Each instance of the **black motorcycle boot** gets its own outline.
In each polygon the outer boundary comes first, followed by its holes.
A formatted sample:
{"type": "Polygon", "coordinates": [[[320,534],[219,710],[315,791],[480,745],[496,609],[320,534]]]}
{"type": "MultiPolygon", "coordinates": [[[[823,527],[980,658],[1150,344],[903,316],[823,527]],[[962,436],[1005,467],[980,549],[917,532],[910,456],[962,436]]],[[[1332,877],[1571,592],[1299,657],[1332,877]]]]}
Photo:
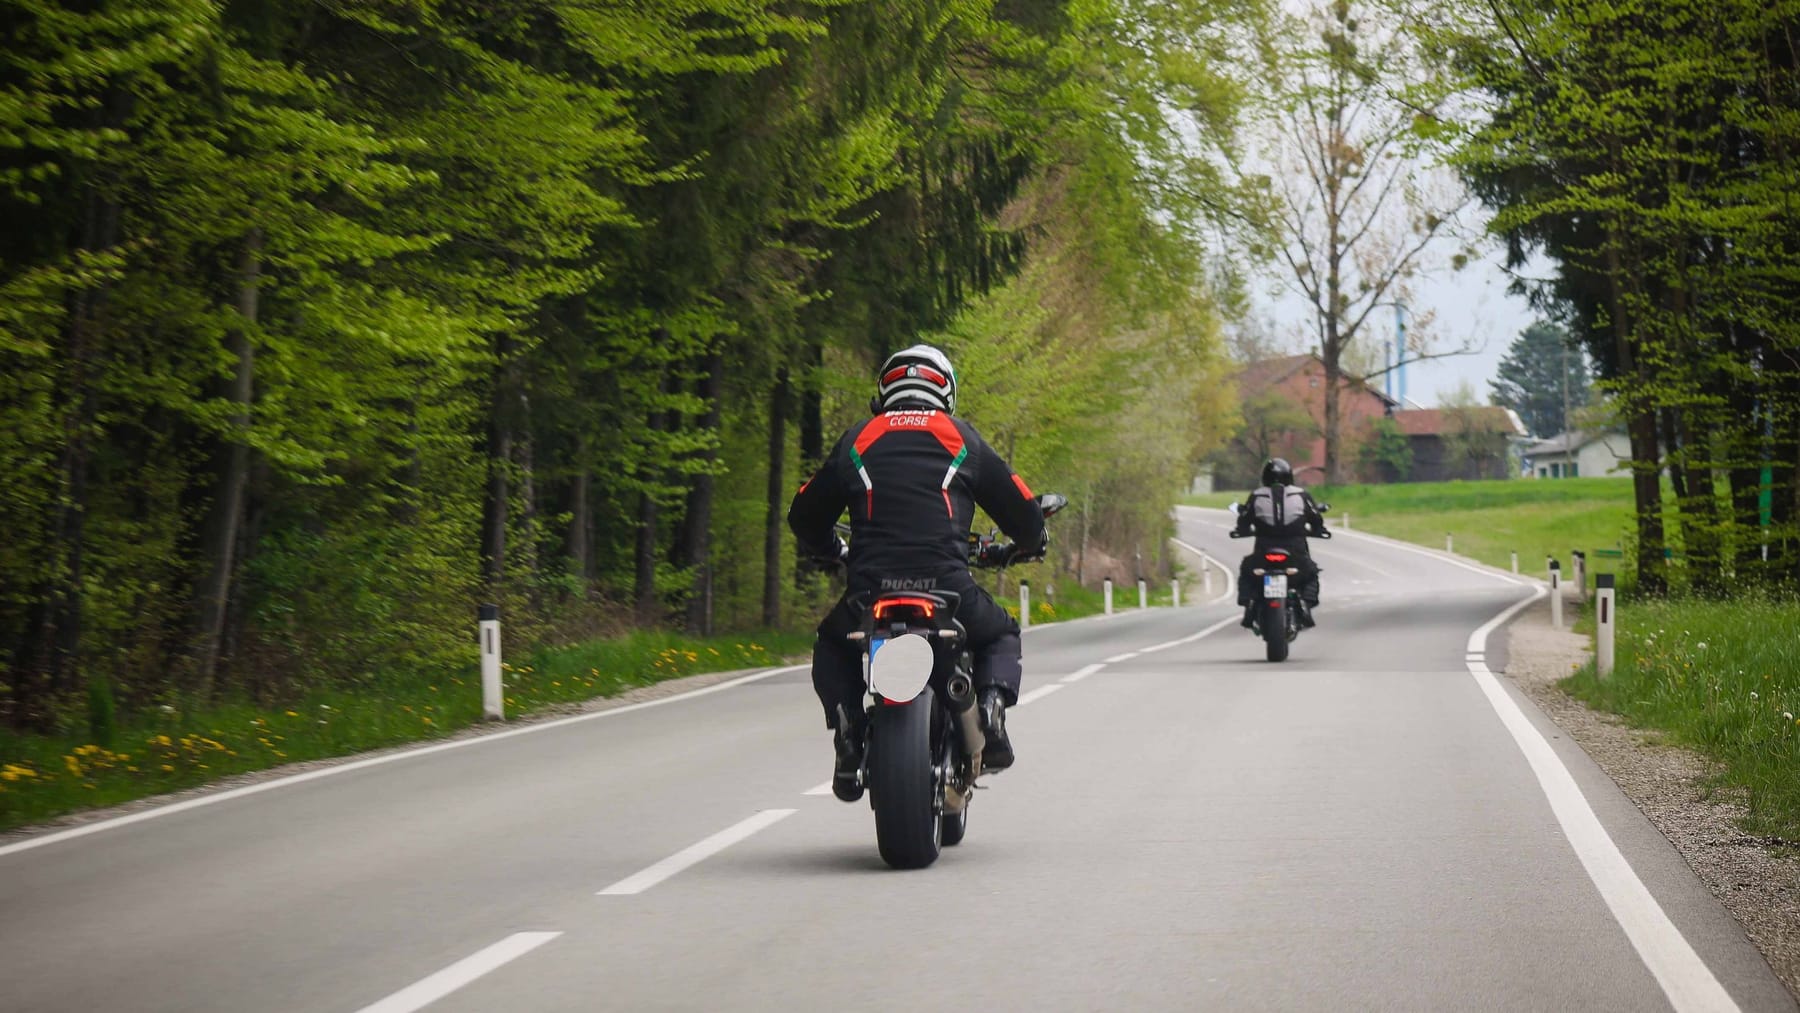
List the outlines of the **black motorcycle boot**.
{"type": "Polygon", "coordinates": [[[1254,603],[1249,603],[1244,606],[1245,611],[1241,624],[1246,629],[1255,629],[1256,625],[1256,607],[1254,603]]]}
{"type": "Polygon", "coordinates": [[[1315,627],[1316,624],[1311,611],[1316,607],[1317,602],[1304,602],[1300,612],[1299,619],[1301,628],[1308,629],[1315,627]]]}
{"type": "Polygon", "coordinates": [[[838,710],[838,724],[833,736],[835,757],[832,787],[834,796],[845,802],[856,802],[863,796],[864,790],[860,777],[866,738],[861,715],[853,718],[840,706],[838,710]]]}
{"type": "Polygon", "coordinates": [[[981,725],[986,742],[982,755],[982,765],[984,770],[997,772],[1008,768],[1014,763],[1015,755],[1005,728],[1005,703],[1000,691],[995,688],[988,688],[981,691],[979,698],[981,725]]]}

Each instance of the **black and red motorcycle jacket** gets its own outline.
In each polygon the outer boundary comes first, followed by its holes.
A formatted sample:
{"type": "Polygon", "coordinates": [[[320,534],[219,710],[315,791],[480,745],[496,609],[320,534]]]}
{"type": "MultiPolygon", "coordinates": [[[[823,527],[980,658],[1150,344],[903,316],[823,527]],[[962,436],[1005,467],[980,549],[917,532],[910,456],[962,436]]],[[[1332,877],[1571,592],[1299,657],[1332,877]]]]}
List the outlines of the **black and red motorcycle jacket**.
{"type": "Polygon", "coordinates": [[[846,431],[816,473],[796,492],[787,520],[804,552],[829,559],[838,549],[834,525],[847,509],[850,520],[848,583],[851,590],[922,590],[937,586],[937,581],[968,575],[969,534],[976,506],[986,511],[1025,556],[1040,553],[1046,543],[1044,516],[1032,492],[969,423],[945,413],[925,408],[886,411],[846,431]]]}

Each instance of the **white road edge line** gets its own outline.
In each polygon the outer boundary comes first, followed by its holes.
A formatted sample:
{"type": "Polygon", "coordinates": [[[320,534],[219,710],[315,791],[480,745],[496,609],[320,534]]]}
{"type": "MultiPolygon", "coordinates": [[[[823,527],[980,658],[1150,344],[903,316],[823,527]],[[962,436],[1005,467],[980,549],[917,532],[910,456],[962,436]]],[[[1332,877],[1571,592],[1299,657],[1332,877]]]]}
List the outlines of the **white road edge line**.
{"type": "Polygon", "coordinates": [[[1197,641],[1219,630],[1240,622],[1242,617],[1234,615],[1221,620],[1195,633],[1164,645],[1159,645],[1156,649],[1160,650],[1164,647],[1179,646],[1197,641]]]}
{"type": "Polygon", "coordinates": [[[798,811],[794,809],[770,809],[761,811],[746,819],[597,892],[597,896],[635,895],[643,892],[680,872],[776,823],[798,811]]]}
{"type": "Polygon", "coordinates": [[[1060,682],[1067,684],[1078,682],[1099,671],[1105,667],[1105,663],[1097,663],[1085,666],[1077,671],[1063,677],[1060,682]]]}
{"type": "Polygon", "coordinates": [[[1024,706],[1066,687],[1061,683],[1053,683],[1041,686],[1019,696],[1012,709],[1024,706]]]}
{"type": "Polygon", "coordinates": [[[1129,660],[1138,656],[1142,652],[1136,651],[1132,651],[1106,658],[1104,664],[1114,664],[1129,660]]]}
{"type": "Polygon", "coordinates": [[[679,694],[595,712],[535,723],[513,729],[414,748],[330,766],[169,804],[146,810],[0,845],[0,857],[260,793],[380,765],[493,742],[687,700],[753,683],[773,676],[811,668],[809,663],[766,670],[679,694]]]}
{"type": "Polygon", "coordinates": [[[832,781],[828,780],[820,784],[803,792],[803,796],[828,796],[833,794],[832,781]]]}
{"type": "MultiPolygon", "coordinates": [[[[1225,579],[1225,589],[1221,594],[1210,600],[1207,604],[1214,604],[1235,596],[1235,577],[1230,571],[1228,567],[1221,566],[1220,570],[1225,579]]],[[[1205,559],[1211,559],[1210,555],[1203,550],[1179,538],[1169,539],[1180,547],[1205,559]]]]}
{"type": "Polygon", "coordinates": [[[430,1004],[486,974],[560,936],[561,932],[553,931],[517,932],[375,1003],[362,1008],[358,1013],[411,1013],[430,1004]]]}
{"type": "MultiPolygon", "coordinates": [[[[1524,755],[1547,798],[1567,840],[1608,907],[1663,990],[1676,1013],[1723,1013],[1740,1009],[1672,921],[1618,849],[1560,758],[1482,661],[1466,661],[1469,671],[1524,755]]],[[[1504,622],[1548,593],[1541,585],[1527,598],[1511,606],[1469,636],[1469,654],[1484,650],[1487,636],[1504,622]]]]}

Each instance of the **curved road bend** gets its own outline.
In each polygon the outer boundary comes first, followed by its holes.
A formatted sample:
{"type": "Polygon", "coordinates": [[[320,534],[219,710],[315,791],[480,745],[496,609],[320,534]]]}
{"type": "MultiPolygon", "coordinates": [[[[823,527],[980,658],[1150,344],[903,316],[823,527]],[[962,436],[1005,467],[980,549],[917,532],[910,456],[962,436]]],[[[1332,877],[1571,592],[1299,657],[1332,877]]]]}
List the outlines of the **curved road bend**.
{"type": "MultiPolygon", "coordinates": [[[[1270,666],[1228,602],[1041,627],[1027,635],[1027,701],[1011,718],[1022,761],[976,801],[968,840],[923,873],[889,873],[876,857],[868,808],[817,794],[831,755],[805,671],[784,671],[734,688],[346,771],[37,847],[0,847],[0,1010],[292,1010],[887,1009],[1288,1009],[1793,1010],[1795,1004],[1728,916],[1608,779],[1501,679],[1487,692],[1472,667],[1503,667],[1497,649],[1470,663],[1469,634],[1534,590],[1488,570],[1354,533],[1316,546],[1327,599],[1287,663],[1270,666]],[[1545,739],[1534,767],[1516,734],[1545,739]]],[[[1181,538],[1232,564],[1240,556],[1222,511],[1182,511],[1181,538]]]]}

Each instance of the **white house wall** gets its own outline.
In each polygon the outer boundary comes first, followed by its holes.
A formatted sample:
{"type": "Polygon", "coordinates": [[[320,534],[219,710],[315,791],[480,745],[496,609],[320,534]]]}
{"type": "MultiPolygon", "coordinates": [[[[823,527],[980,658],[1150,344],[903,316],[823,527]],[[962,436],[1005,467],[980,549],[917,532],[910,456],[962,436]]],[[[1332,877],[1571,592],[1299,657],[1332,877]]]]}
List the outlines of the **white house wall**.
{"type": "Polygon", "coordinates": [[[1599,439],[1591,442],[1580,448],[1577,454],[1578,475],[1585,477],[1594,477],[1629,474],[1629,443],[1625,434],[1609,433],[1599,439]]]}

